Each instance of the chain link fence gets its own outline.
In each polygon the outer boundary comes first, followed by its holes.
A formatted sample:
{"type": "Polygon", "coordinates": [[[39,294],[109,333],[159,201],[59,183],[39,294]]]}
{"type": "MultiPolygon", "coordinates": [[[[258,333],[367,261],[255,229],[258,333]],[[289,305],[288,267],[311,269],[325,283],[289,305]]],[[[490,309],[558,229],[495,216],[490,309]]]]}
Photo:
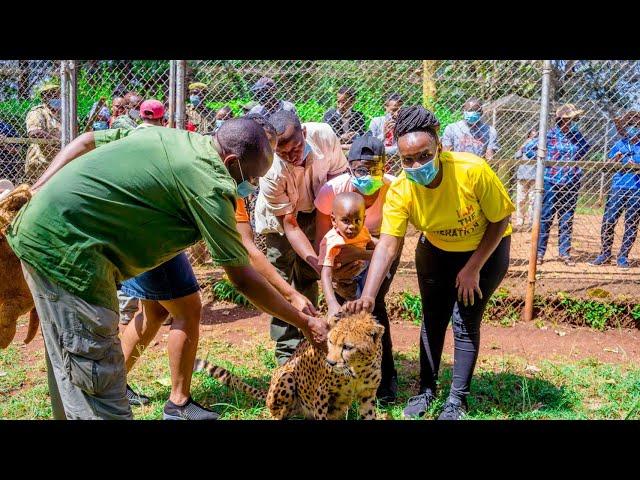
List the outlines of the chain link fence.
{"type": "MultiPolygon", "coordinates": [[[[0,178],[7,179],[16,185],[25,182],[31,181],[25,170],[27,162],[27,153],[32,158],[35,151],[51,158],[59,148],[59,131],[57,139],[37,138],[30,139],[27,124],[29,120],[32,132],[42,118],[38,111],[34,111],[35,107],[42,105],[43,101],[39,89],[48,82],[57,80],[59,72],[59,62],[50,60],[2,60],[0,64],[0,178]]],[[[60,119],[59,115],[51,119],[52,125],[59,124],[60,119]]]]}
{"type": "MultiPolygon", "coordinates": [[[[585,304],[605,309],[605,317],[616,311],[640,318],[638,291],[640,249],[636,241],[627,254],[629,269],[615,264],[622,245],[626,222],[627,246],[639,221],[640,203],[634,187],[633,166],[640,162],[640,154],[620,142],[627,134],[623,116],[629,111],[640,110],[640,61],[551,61],[549,99],[542,94],[543,61],[532,60],[408,61],[213,60],[157,61],[85,60],[75,62],[77,71],[77,129],[80,134],[113,112],[113,99],[133,90],[143,98],[156,98],[166,103],[170,123],[202,133],[214,131],[217,119],[246,114],[255,100],[251,88],[261,77],[271,77],[276,84],[278,98],[292,103],[303,122],[321,122],[335,105],[339,89],[350,86],[355,92],[354,110],[361,113],[364,131],[373,127],[371,120],[386,116],[386,100],[395,93],[408,105],[423,104],[432,109],[441,122],[440,133],[443,143],[452,143],[452,149],[460,148],[457,139],[487,159],[505,185],[518,209],[511,219],[514,228],[510,270],[499,291],[494,294],[488,314],[514,321],[521,314],[527,289],[536,286],[535,313],[551,320],[559,311],[586,319],[585,304]],[[530,252],[542,249],[530,242],[537,233],[534,223],[537,145],[541,106],[548,101],[549,110],[545,193],[541,195],[541,237],[549,233],[546,253],[533,283],[526,278],[531,273],[530,252]],[[575,133],[559,131],[555,111],[570,103],[578,119],[574,124],[588,147],[572,146],[575,133]],[[464,105],[474,97],[482,103],[480,124],[484,133],[465,137],[463,115],[464,105]],[[605,245],[612,236],[611,262],[590,266],[602,251],[601,230],[605,217],[605,245]],[[571,238],[570,260],[559,259],[558,224],[560,219],[565,238],[571,238]],[[578,183],[562,191],[548,182],[569,175],[578,183]],[[557,164],[572,160],[572,168],[557,164]],[[629,183],[621,192],[620,184],[629,183]]],[[[37,86],[58,75],[59,61],[1,61],[0,118],[3,130],[0,140],[0,176],[16,183],[35,181],[37,177],[25,172],[26,151],[30,141],[25,122],[28,110],[39,103],[37,86]]],[[[419,233],[407,234],[398,277],[405,277],[409,290],[418,290],[409,280],[415,277],[414,252],[419,233]]],[[[195,267],[209,269],[207,252],[201,244],[190,251],[195,267]]],[[[400,173],[400,160],[390,146],[387,165],[389,173],[400,173]]],[[[256,235],[256,243],[264,250],[264,240],[256,235]]],[[[247,202],[251,214],[256,197],[247,202]]]]}
{"type": "Polygon", "coordinates": [[[568,316],[577,321],[599,327],[633,323],[640,319],[640,262],[640,247],[634,241],[640,218],[640,137],[627,129],[640,127],[640,121],[632,112],[640,112],[640,61],[560,60],[551,62],[547,143],[547,159],[542,200],[536,288],[536,307],[547,314],[568,316]]]}

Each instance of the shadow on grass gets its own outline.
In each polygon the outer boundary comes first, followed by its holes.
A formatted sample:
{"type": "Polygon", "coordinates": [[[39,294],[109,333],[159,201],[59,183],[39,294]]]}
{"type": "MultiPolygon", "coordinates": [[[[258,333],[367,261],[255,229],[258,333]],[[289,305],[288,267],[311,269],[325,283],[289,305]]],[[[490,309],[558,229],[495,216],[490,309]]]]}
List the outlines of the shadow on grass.
{"type": "MultiPolygon", "coordinates": [[[[558,386],[542,378],[532,377],[509,371],[501,372],[475,370],[471,385],[471,392],[468,398],[469,407],[468,418],[487,419],[582,418],[579,412],[580,398],[576,392],[564,386],[558,386]]],[[[399,376],[399,388],[397,405],[404,405],[409,397],[417,394],[419,387],[419,360],[400,354],[396,356],[396,366],[399,376]]],[[[452,365],[444,362],[440,368],[438,386],[437,401],[427,414],[427,418],[437,418],[450,390],[452,377],[452,365]]]]}

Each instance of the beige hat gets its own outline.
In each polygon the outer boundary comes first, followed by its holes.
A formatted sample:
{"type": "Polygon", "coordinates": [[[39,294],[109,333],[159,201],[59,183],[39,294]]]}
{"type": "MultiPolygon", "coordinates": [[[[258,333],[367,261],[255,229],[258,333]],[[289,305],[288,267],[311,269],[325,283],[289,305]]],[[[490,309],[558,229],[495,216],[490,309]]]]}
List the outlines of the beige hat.
{"type": "Polygon", "coordinates": [[[574,105],[570,103],[568,103],[556,109],[556,118],[568,119],[572,119],[584,113],[584,111],[579,109],[574,105]]]}

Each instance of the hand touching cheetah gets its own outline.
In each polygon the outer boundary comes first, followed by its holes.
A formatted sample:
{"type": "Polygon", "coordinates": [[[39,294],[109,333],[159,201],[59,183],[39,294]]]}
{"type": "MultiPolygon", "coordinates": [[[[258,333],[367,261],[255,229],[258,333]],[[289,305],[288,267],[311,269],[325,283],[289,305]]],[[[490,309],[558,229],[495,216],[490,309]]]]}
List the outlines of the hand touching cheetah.
{"type": "MultiPolygon", "coordinates": [[[[328,354],[318,351],[305,340],[298,347],[289,361],[275,371],[266,394],[266,402],[272,416],[278,420],[301,414],[308,419],[344,419],[351,404],[357,400],[359,404],[359,414],[364,419],[376,419],[375,397],[381,378],[382,335],[385,330],[367,312],[329,321],[330,329],[328,336],[328,354]]],[[[234,386],[259,399],[264,397],[264,393],[241,382],[226,370],[203,360],[196,360],[195,371],[206,370],[210,375],[226,384],[234,386]]]]}

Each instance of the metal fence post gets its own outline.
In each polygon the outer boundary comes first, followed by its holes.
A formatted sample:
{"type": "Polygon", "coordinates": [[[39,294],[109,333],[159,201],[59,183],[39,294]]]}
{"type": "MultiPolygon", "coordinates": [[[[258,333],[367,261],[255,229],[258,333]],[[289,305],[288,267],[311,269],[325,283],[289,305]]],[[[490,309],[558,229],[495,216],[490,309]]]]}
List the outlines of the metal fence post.
{"type": "Polygon", "coordinates": [[[176,60],[170,60],[169,90],[169,101],[168,124],[168,128],[174,128],[176,123],[175,121],[176,103],[176,60]]]}
{"type": "Polygon", "coordinates": [[[67,60],[60,60],[60,78],[61,112],[61,146],[64,147],[70,142],[70,112],[69,89],[69,80],[68,75],[67,60]]]}
{"type": "Polygon", "coordinates": [[[185,84],[186,64],[186,60],[176,60],[176,79],[175,83],[176,93],[175,118],[176,128],[181,129],[185,129],[185,84]]]}
{"type": "Polygon", "coordinates": [[[551,63],[550,59],[543,62],[542,75],[542,86],[540,106],[539,128],[535,190],[535,197],[534,210],[528,270],[528,281],[525,299],[524,318],[525,321],[531,321],[533,317],[533,306],[535,290],[537,263],[537,247],[540,230],[542,202],[544,191],[544,165],[546,160],[547,146],[546,142],[550,94],[550,85],[551,63]]]}
{"type": "Polygon", "coordinates": [[[69,135],[69,141],[70,141],[77,137],[78,133],[77,108],[77,75],[76,62],[73,60],[68,60],[67,62],[68,73],[69,77],[68,82],[69,110],[69,120],[70,124],[69,135]]]}

